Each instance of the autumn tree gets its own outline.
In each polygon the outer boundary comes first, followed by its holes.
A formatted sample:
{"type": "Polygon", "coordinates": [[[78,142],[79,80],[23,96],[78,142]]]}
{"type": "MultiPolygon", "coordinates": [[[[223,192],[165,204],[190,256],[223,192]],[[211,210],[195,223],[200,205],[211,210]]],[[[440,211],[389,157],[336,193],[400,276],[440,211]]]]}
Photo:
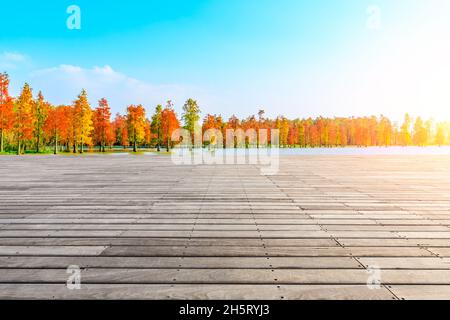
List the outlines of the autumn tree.
{"type": "Polygon", "coordinates": [[[75,145],[74,149],[76,153],[76,151],[78,144],[80,148],[79,152],[82,153],[84,152],[84,146],[85,144],[89,145],[92,144],[91,132],[93,131],[92,110],[89,104],[86,91],[85,92],[84,88],[78,97],[74,102],[74,136],[74,140],[75,145]]]}
{"type": "Polygon", "coordinates": [[[152,141],[153,136],[151,126],[151,122],[149,119],[145,119],[144,136],[144,141],[146,146],[150,146],[152,141]]]}
{"type": "Polygon", "coordinates": [[[105,152],[105,147],[111,140],[111,119],[110,121],[111,115],[110,108],[106,99],[102,98],[99,102],[99,106],[95,109],[93,118],[94,132],[94,140],[99,146],[101,152],[105,152]]]}
{"type": "MultiPolygon", "coordinates": [[[[156,139],[156,141],[157,151],[160,152],[160,147],[162,143],[161,121],[162,113],[162,107],[161,105],[157,105],[155,109],[155,112],[152,117],[151,122],[151,132],[155,135],[156,139]]],[[[169,102],[168,100],[168,104],[171,104],[170,100],[169,102]]]]}
{"type": "Polygon", "coordinates": [[[292,147],[297,145],[299,134],[298,136],[299,131],[297,125],[297,124],[294,120],[289,126],[288,136],[287,141],[288,141],[288,145],[292,147]]]}
{"type": "Polygon", "coordinates": [[[162,111],[161,118],[161,123],[162,139],[165,143],[167,152],[169,152],[171,145],[171,141],[172,133],[181,126],[180,125],[180,124],[175,112],[170,106],[168,106],[162,111]]]}
{"type": "Polygon", "coordinates": [[[36,147],[36,153],[40,153],[40,146],[42,141],[43,131],[43,127],[48,115],[48,112],[50,107],[49,103],[45,102],[42,92],[40,91],[36,100],[33,105],[34,132],[34,135],[36,147]]]}
{"type": "Polygon", "coordinates": [[[250,147],[259,146],[259,130],[258,121],[257,121],[255,116],[253,115],[242,121],[241,126],[242,124],[242,128],[246,133],[251,131],[254,132],[254,142],[252,138],[251,140],[250,137],[246,135],[244,143],[246,148],[250,147]]]}
{"type": "Polygon", "coordinates": [[[306,145],[305,124],[303,120],[298,119],[294,121],[297,129],[297,142],[299,146],[303,148],[307,146],[306,145]]]}
{"type": "Polygon", "coordinates": [[[445,132],[446,133],[445,127],[445,123],[439,123],[437,126],[435,138],[435,144],[439,146],[441,146],[445,144],[446,140],[445,132]]]}
{"type": "Polygon", "coordinates": [[[421,118],[422,117],[418,117],[415,122],[414,126],[413,137],[413,143],[418,146],[423,146],[426,144],[427,140],[427,131],[421,118]]]}
{"type": "Polygon", "coordinates": [[[113,123],[114,130],[115,140],[119,145],[124,147],[124,148],[129,146],[128,131],[127,121],[126,117],[121,115],[122,114],[117,113],[113,123]]]}
{"type": "MultiPolygon", "coordinates": [[[[207,114],[204,118],[202,126],[202,131],[203,135],[207,130],[213,129],[217,130],[221,132],[223,139],[223,129],[224,125],[221,116],[207,114]]],[[[216,137],[212,136],[210,141],[207,142],[208,146],[215,145],[219,144],[217,143],[219,142],[215,141],[216,137]]],[[[220,144],[223,148],[222,142],[224,141],[220,141],[219,146],[220,144]]]]}
{"type": "Polygon", "coordinates": [[[114,144],[115,144],[116,140],[116,132],[111,122],[106,132],[106,141],[105,143],[110,147],[108,148],[112,149],[114,144]]]}
{"type": "Polygon", "coordinates": [[[70,153],[70,146],[72,142],[73,144],[74,138],[74,134],[73,136],[74,130],[73,131],[74,124],[73,126],[74,118],[74,107],[69,105],[64,105],[64,106],[57,107],[61,109],[60,113],[61,112],[62,113],[61,117],[64,121],[59,134],[60,136],[60,142],[66,146],[66,151],[70,153]]]}
{"type": "Polygon", "coordinates": [[[76,137],[76,118],[75,107],[72,105],[65,108],[64,107],[65,116],[68,120],[68,125],[67,134],[63,139],[66,146],[66,151],[69,152],[72,146],[72,152],[75,153],[77,152],[76,137]]]}
{"type": "MultiPolygon", "coordinates": [[[[228,139],[226,131],[228,130],[232,130],[235,132],[240,129],[241,129],[241,121],[233,114],[228,120],[228,121],[224,127],[224,139],[228,139]]],[[[229,145],[233,145],[235,149],[239,146],[239,142],[236,136],[234,135],[233,137],[234,141],[224,141],[224,146],[225,148],[227,144],[229,145]]]]}
{"type": "Polygon", "coordinates": [[[433,121],[432,119],[428,119],[429,120],[425,121],[425,125],[424,123],[425,128],[426,138],[424,144],[425,145],[429,145],[433,143],[432,134],[433,136],[433,121]]]}
{"type": "Polygon", "coordinates": [[[401,142],[403,146],[408,146],[412,144],[412,139],[411,132],[410,130],[412,121],[409,115],[410,114],[405,114],[404,121],[401,127],[400,132],[400,136],[401,142]]]}
{"type": "Polygon", "coordinates": [[[392,141],[392,125],[389,119],[386,117],[382,115],[380,118],[379,123],[377,129],[377,135],[378,135],[377,139],[379,143],[379,145],[386,146],[387,146],[391,145],[392,141]]]}
{"type": "Polygon", "coordinates": [[[69,123],[70,119],[68,118],[67,107],[65,106],[61,106],[57,107],[50,107],[48,111],[48,116],[44,123],[43,128],[44,133],[53,141],[54,149],[54,154],[57,154],[58,148],[58,142],[63,138],[61,137],[66,137],[69,129],[69,123]]]}
{"type": "Polygon", "coordinates": [[[23,145],[25,141],[32,138],[33,130],[33,107],[34,103],[33,99],[32,90],[28,84],[26,83],[23,88],[20,95],[16,101],[14,105],[14,131],[17,141],[17,153],[19,156],[22,152],[23,145]]]}
{"type": "Polygon", "coordinates": [[[145,110],[142,105],[134,106],[135,105],[130,105],[127,110],[127,117],[128,131],[131,140],[133,144],[133,152],[137,152],[137,144],[141,142],[145,137],[145,129],[146,123],[145,110]]]}
{"type": "MultiPolygon", "coordinates": [[[[280,145],[285,146],[289,145],[288,144],[289,126],[289,121],[284,117],[280,116],[276,119],[275,124],[275,129],[279,129],[279,141],[280,145]]],[[[318,122],[319,126],[321,121],[319,118],[318,122]]]]}
{"type": "Polygon", "coordinates": [[[4,152],[4,143],[5,133],[12,128],[13,122],[13,101],[9,94],[9,78],[7,73],[0,73],[0,153],[4,152]]]}

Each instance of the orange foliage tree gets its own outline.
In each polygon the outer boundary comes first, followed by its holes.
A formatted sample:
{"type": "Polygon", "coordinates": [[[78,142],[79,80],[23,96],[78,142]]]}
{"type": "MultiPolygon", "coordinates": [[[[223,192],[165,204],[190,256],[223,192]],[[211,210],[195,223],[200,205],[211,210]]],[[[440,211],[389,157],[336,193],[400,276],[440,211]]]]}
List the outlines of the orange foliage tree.
{"type": "Polygon", "coordinates": [[[53,141],[54,147],[54,154],[57,154],[58,148],[58,141],[62,139],[67,138],[70,125],[70,119],[68,116],[67,108],[71,108],[66,106],[61,106],[57,107],[51,107],[48,112],[48,116],[43,126],[43,130],[46,135],[50,141],[53,141]]]}
{"type": "Polygon", "coordinates": [[[166,145],[166,148],[167,152],[170,150],[172,133],[176,130],[180,128],[180,123],[175,112],[172,108],[168,106],[162,111],[161,116],[161,125],[162,141],[164,141],[166,145]]]}
{"type": "Polygon", "coordinates": [[[25,141],[32,139],[33,129],[33,106],[34,102],[33,99],[32,90],[28,84],[25,84],[20,95],[16,101],[14,105],[14,131],[17,141],[17,154],[20,155],[23,151],[25,141]]]}
{"type": "Polygon", "coordinates": [[[13,125],[13,101],[9,94],[9,79],[8,74],[4,73],[0,73],[0,153],[4,151],[4,138],[7,131],[11,129],[13,125]]]}
{"type": "Polygon", "coordinates": [[[151,128],[151,124],[150,120],[146,119],[145,123],[144,132],[144,139],[145,145],[149,146],[151,143],[153,136],[153,134],[151,128]]]}
{"type": "Polygon", "coordinates": [[[113,125],[115,140],[118,144],[124,147],[124,148],[129,146],[128,131],[127,121],[126,117],[121,115],[117,113],[113,123],[113,125]]]}
{"type": "MultiPolygon", "coordinates": [[[[223,132],[224,128],[224,124],[221,116],[207,114],[203,120],[202,129],[203,134],[208,130],[210,129],[214,129],[219,130],[222,134],[222,138],[224,138],[224,134],[223,132]]],[[[208,141],[208,145],[213,145],[217,144],[217,142],[213,140],[214,141],[208,141]]],[[[222,146],[225,146],[222,143],[225,141],[221,141],[222,146]]],[[[212,138],[215,139],[214,135],[212,138]]]]}
{"type": "Polygon", "coordinates": [[[145,129],[147,122],[146,123],[145,110],[142,105],[133,106],[135,105],[130,105],[127,110],[127,117],[128,131],[130,138],[133,143],[133,152],[137,152],[137,145],[144,140],[145,136],[145,129]]]}
{"type": "Polygon", "coordinates": [[[113,132],[112,128],[111,119],[110,121],[111,115],[110,108],[106,99],[102,98],[99,102],[99,106],[95,109],[94,114],[93,120],[94,130],[94,141],[99,145],[100,151],[105,152],[105,145],[107,144],[111,145],[111,140],[113,140],[112,134],[113,132]]]}

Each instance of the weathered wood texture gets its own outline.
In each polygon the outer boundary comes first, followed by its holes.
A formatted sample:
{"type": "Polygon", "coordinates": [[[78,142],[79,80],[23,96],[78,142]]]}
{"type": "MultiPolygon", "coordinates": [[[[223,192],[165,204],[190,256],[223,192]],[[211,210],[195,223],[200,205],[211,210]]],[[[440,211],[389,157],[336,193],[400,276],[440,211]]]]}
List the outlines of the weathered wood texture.
{"type": "Polygon", "coordinates": [[[450,156],[281,156],[279,174],[264,177],[256,165],[207,165],[185,166],[174,165],[167,156],[131,156],[48,156],[0,157],[0,299],[256,299],[422,299],[435,298],[450,299],[450,156]],[[81,271],[81,290],[71,290],[66,287],[68,266],[79,266],[81,271]]]}

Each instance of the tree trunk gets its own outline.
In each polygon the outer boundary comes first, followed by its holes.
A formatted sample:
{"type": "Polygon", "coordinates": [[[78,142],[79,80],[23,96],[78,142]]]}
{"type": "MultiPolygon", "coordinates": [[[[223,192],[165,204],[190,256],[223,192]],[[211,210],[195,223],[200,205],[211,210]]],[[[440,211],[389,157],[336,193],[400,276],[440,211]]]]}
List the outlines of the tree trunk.
{"type": "Polygon", "coordinates": [[[133,144],[133,152],[137,152],[137,143],[136,139],[134,139],[133,144]]]}
{"type": "Polygon", "coordinates": [[[81,139],[80,149],[80,153],[83,154],[84,150],[83,151],[84,146],[83,139],[81,139]]]}
{"type": "Polygon", "coordinates": [[[158,129],[157,144],[157,151],[160,152],[161,148],[160,149],[161,141],[161,136],[160,129],[158,129]]]}
{"type": "Polygon", "coordinates": [[[17,155],[20,155],[21,153],[21,141],[19,137],[18,142],[17,155]]]}
{"type": "Polygon", "coordinates": [[[57,150],[58,144],[57,136],[55,133],[55,139],[54,152],[55,156],[57,154],[57,150]]]}
{"type": "Polygon", "coordinates": [[[37,140],[36,149],[36,153],[39,153],[40,151],[40,129],[38,129],[37,140]]]}
{"type": "Polygon", "coordinates": [[[167,142],[166,151],[169,152],[170,150],[170,138],[167,138],[167,142]]]}

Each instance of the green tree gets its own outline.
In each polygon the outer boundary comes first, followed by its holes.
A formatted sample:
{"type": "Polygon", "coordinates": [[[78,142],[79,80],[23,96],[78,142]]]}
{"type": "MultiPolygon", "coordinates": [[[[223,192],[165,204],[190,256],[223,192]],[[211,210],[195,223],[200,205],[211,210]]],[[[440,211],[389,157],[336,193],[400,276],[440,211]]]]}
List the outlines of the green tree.
{"type": "Polygon", "coordinates": [[[182,118],[185,124],[184,128],[188,130],[191,134],[192,144],[194,141],[194,134],[197,129],[199,118],[200,120],[200,109],[196,101],[192,99],[188,99],[184,105],[183,107],[183,111],[182,118]]]}
{"type": "MultiPolygon", "coordinates": [[[[156,137],[157,151],[160,152],[160,147],[162,142],[161,139],[162,135],[161,128],[162,106],[161,105],[157,105],[155,109],[155,113],[152,117],[151,126],[152,133],[157,136],[156,137]]],[[[171,103],[169,99],[168,104],[170,104],[171,103]]]]}
{"type": "Polygon", "coordinates": [[[34,134],[36,146],[36,153],[40,153],[40,147],[43,134],[43,127],[47,118],[49,109],[49,105],[44,99],[42,92],[38,92],[38,97],[34,103],[33,109],[34,125],[34,134]]]}

